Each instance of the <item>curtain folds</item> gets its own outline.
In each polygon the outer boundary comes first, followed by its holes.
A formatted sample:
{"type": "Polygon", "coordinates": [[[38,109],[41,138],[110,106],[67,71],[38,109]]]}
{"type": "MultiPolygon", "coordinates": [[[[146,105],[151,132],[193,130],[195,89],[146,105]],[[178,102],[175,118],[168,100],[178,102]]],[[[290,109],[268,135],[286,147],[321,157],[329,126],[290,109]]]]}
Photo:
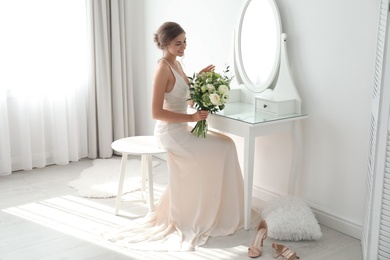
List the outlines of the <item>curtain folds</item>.
{"type": "Polygon", "coordinates": [[[63,1],[41,0],[32,1],[21,0],[16,2],[12,1],[4,1],[0,3],[0,28],[4,37],[0,44],[0,70],[4,73],[0,80],[0,176],[8,175],[17,170],[27,170],[52,164],[66,164],[86,157],[95,158],[107,158],[112,156],[111,144],[113,140],[134,135],[133,90],[131,73],[130,32],[129,13],[130,3],[124,0],[71,0],[63,1]]]}
{"type": "Polygon", "coordinates": [[[88,121],[88,131],[89,157],[94,158],[98,157],[107,158],[112,156],[111,144],[114,140],[135,134],[134,119],[132,74],[131,59],[131,41],[130,43],[131,23],[129,22],[130,6],[129,1],[123,0],[101,0],[97,1],[93,0],[87,0],[87,11],[89,15],[90,48],[90,53],[89,92],[88,121]]]}
{"type": "Polygon", "coordinates": [[[25,0],[18,1],[0,1],[0,29],[2,36],[0,43],[0,69],[1,73],[0,84],[0,176],[8,175],[17,170],[29,170],[35,167],[43,167],[50,164],[66,164],[84,157],[88,156],[86,137],[86,91],[87,85],[86,54],[86,42],[85,3],[77,0],[62,1],[40,0],[33,1],[25,0]]]}

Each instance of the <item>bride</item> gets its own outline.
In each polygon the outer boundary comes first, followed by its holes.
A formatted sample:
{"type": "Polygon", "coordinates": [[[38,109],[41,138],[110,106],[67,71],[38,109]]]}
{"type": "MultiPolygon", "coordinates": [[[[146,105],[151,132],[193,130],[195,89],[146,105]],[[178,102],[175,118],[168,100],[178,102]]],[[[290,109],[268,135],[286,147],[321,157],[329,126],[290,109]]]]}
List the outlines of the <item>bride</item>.
{"type": "MultiPolygon", "coordinates": [[[[186,33],[179,24],[172,22],[166,22],[160,26],[154,36],[154,40],[158,48],[162,50],[162,57],[159,61],[155,73],[153,86],[152,109],[153,118],[157,120],[155,128],[155,135],[160,145],[167,150],[167,162],[169,174],[169,182],[159,201],[147,216],[141,219],[132,227],[118,233],[111,240],[129,248],[148,250],[171,251],[186,251],[193,250],[198,246],[204,245],[209,237],[230,235],[243,225],[243,180],[234,142],[227,136],[209,131],[206,138],[200,138],[193,135],[187,122],[197,122],[208,118],[208,111],[198,111],[192,114],[187,114],[189,94],[189,82],[177,57],[183,57],[187,44],[186,33]]],[[[213,71],[215,66],[211,65],[204,68],[201,72],[213,71]]]]}

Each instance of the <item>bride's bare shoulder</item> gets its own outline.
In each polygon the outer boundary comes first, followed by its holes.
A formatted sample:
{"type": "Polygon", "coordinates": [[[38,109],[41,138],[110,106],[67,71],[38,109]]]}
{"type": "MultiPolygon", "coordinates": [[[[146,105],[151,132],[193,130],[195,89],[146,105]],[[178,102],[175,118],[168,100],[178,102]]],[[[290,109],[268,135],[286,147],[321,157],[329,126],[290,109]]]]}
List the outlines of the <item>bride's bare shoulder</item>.
{"type": "Polygon", "coordinates": [[[169,81],[173,80],[173,75],[171,69],[169,65],[165,60],[161,59],[158,63],[155,72],[155,79],[162,79],[169,80],[169,81]]]}
{"type": "Polygon", "coordinates": [[[170,70],[170,67],[167,61],[163,59],[160,59],[157,64],[157,70],[167,71],[170,70]]]}

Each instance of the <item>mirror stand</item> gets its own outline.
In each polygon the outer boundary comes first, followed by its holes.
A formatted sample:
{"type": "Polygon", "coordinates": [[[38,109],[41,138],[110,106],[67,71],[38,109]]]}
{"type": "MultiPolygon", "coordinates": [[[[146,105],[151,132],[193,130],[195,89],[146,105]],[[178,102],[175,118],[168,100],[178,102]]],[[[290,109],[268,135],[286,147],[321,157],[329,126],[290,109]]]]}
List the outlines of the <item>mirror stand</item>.
{"type": "Polygon", "coordinates": [[[275,86],[273,90],[268,89],[255,97],[255,106],[256,110],[264,112],[268,112],[279,115],[288,114],[301,114],[301,100],[294,83],[291,74],[289,65],[286,44],[286,40],[287,36],[285,33],[281,33],[281,41],[280,64],[279,71],[277,79],[275,86]]]}

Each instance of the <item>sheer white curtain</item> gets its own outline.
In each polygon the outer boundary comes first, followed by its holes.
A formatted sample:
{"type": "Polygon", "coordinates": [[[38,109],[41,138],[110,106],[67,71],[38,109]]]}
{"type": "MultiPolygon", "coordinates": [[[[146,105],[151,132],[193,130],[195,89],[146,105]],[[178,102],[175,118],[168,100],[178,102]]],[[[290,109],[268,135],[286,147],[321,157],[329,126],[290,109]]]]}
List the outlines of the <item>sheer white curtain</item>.
{"type": "Polygon", "coordinates": [[[33,0],[6,1],[0,0],[0,30],[2,34],[0,44],[0,175],[7,175],[16,170],[26,170],[51,164],[66,164],[84,157],[109,157],[113,154],[110,145],[113,140],[126,136],[134,135],[130,55],[127,44],[130,39],[126,27],[126,1],[114,0],[91,1],[69,0],[33,0]],[[94,4],[104,7],[101,11],[94,11],[94,4]]]}
{"type": "Polygon", "coordinates": [[[0,126],[0,175],[6,175],[16,170],[28,170],[34,167],[42,167],[49,164],[65,164],[71,161],[76,161],[83,157],[87,156],[86,97],[87,77],[85,3],[77,0],[63,1],[37,0],[23,0],[19,1],[0,1],[0,30],[2,34],[0,44],[0,126]]]}

